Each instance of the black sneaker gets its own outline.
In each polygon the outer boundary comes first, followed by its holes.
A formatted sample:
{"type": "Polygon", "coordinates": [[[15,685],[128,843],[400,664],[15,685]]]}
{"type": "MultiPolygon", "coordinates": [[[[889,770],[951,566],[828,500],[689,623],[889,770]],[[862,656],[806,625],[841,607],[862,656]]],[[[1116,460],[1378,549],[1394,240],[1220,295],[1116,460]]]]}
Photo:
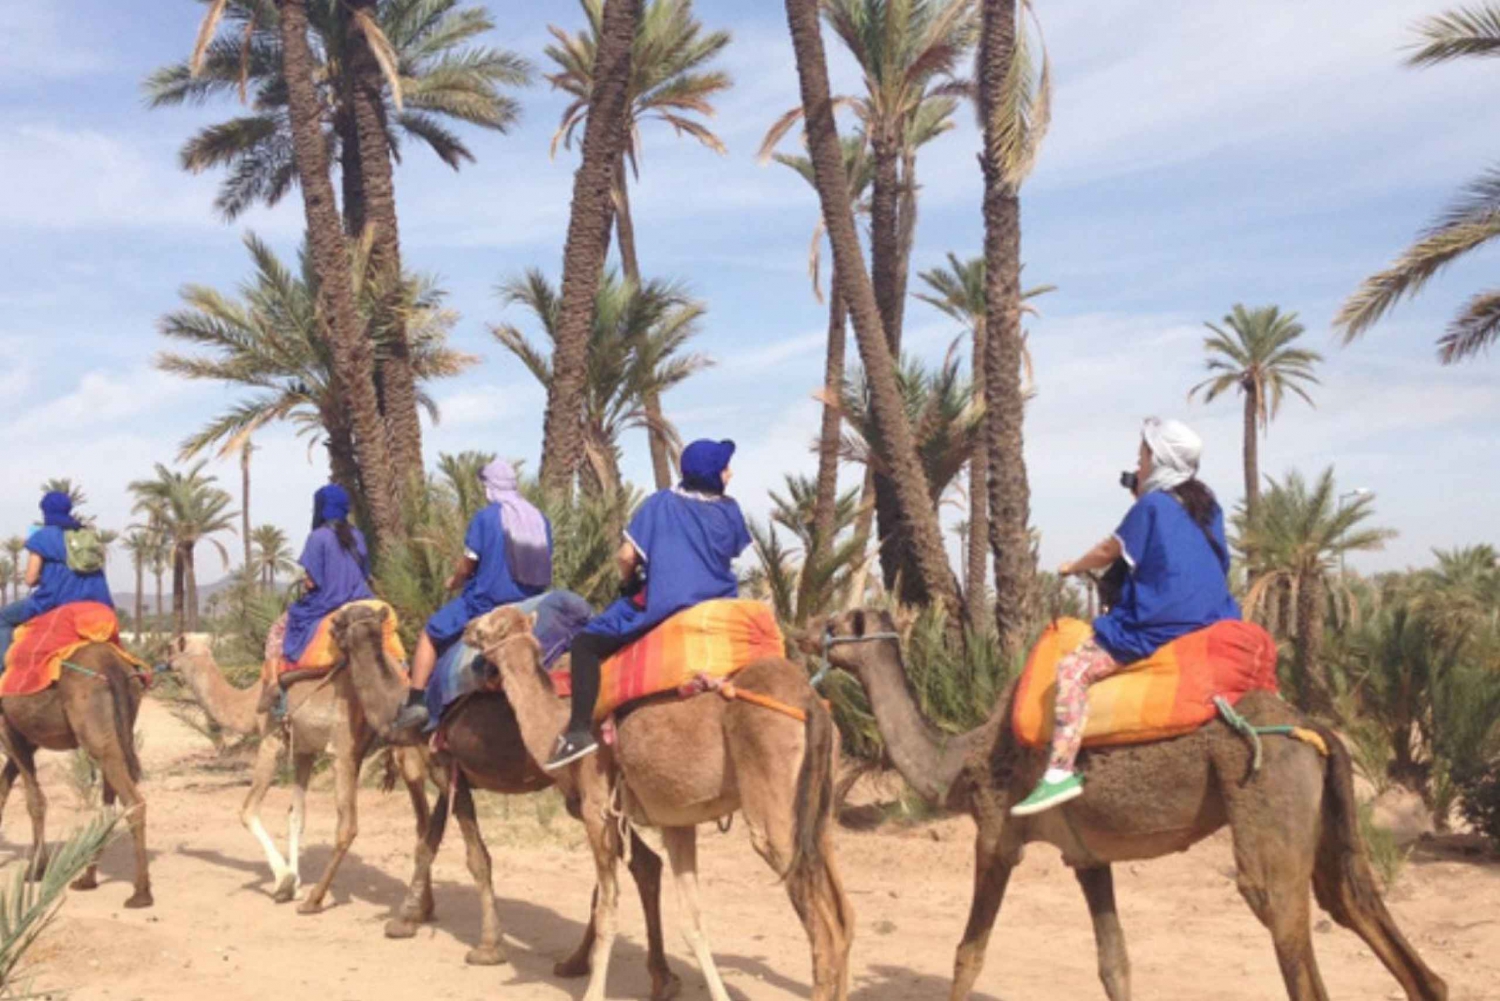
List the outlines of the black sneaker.
{"type": "Polygon", "coordinates": [[[408,696],[408,700],[391,722],[390,731],[392,738],[403,738],[410,742],[420,738],[422,732],[429,720],[429,713],[425,703],[424,691],[413,689],[408,696]]]}
{"type": "Polygon", "coordinates": [[[550,759],[543,767],[545,771],[554,771],[583,758],[597,750],[598,746],[592,734],[586,731],[584,732],[565,732],[559,736],[550,759]]]}

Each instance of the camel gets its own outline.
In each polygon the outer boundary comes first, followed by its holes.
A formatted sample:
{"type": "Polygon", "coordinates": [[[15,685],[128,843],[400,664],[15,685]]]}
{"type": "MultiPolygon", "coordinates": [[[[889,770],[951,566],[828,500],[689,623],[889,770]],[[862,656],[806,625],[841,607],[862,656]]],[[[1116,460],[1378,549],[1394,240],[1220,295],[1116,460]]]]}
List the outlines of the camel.
{"type": "MultiPolygon", "coordinates": [[[[792,903],[807,932],[812,952],[813,1001],[842,1001],[848,997],[848,957],[854,918],[835,866],[829,827],[837,752],[836,728],[801,668],[783,659],[765,659],[747,666],[733,677],[738,691],[771,699],[804,714],[805,721],[724,693],[645,700],[620,716],[613,745],[570,766],[558,782],[576,788],[595,861],[597,880],[591,974],[584,1001],[602,1001],[619,895],[614,873],[621,829],[633,823],[660,829],[686,922],[685,935],[715,1001],[728,1001],[705,934],[697,895],[696,825],[742,812],[754,847],[784,882],[792,903]]],[[[513,608],[501,608],[471,624],[466,639],[497,666],[531,760],[545,761],[568,716],[568,701],[557,697],[541,664],[529,617],[513,608]]]]}
{"type": "MultiPolygon", "coordinates": [[[[148,866],[145,801],[137,786],[142,773],[134,744],[134,725],[144,685],[134,667],[107,644],[86,645],[69,658],[70,669],[63,671],[55,684],[37,694],[0,698],[0,743],[9,758],[0,774],[0,809],[4,803],[18,774],[22,779],[33,830],[32,878],[39,878],[46,867],[45,826],[46,800],[37,778],[34,756],[37,749],[64,751],[82,747],[98,765],[103,781],[103,801],[109,807],[118,798],[125,807],[135,849],[134,891],[124,904],[128,908],[144,908],[153,905],[148,866]]],[[[91,864],[71,885],[77,891],[97,888],[97,864],[91,864]]]]}
{"type": "MultiPolygon", "coordinates": [[[[172,646],[167,666],[182,674],[201,707],[221,728],[237,734],[260,736],[250,789],[240,810],[240,820],[264,850],[274,881],[273,898],[278,904],[292,901],[300,888],[299,855],[305,819],[306,794],[317,756],[333,744],[337,819],[336,846],[322,876],[297,909],[302,914],[318,913],[338,867],[357,834],[356,808],[359,770],[377,735],[365,720],[346,671],[293,681],[287,688],[288,715],[283,722],[257,710],[261,687],[236,688],[227,681],[213,658],[206,635],[179,636],[172,646]],[[293,766],[293,794],[288,816],[287,855],[283,856],[261,820],[261,805],[274,780],[282,751],[289,750],[293,766]]],[[[427,771],[419,749],[401,748],[395,751],[397,768],[411,798],[419,839],[430,824],[425,785],[427,771]]],[[[433,906],[429,889],[422,908],[429,916],[433,906]]]]}
{"type": "MultiPolygon", "coordinates": [[[[555,778],[540,768],[523,743],[514,710],[503,692],[475,692],[450,711],[443,722],[441,749],[430,755],[429,766],[440,791],[430,821],[417,843],[413,878],[405,902],[384,929],[388,938],[413,938],[419,925],[431,917],[431,865],[443,838],[450,801],[465,840],[468,865],[480,894],[481,942],[466,955],[471,965],[497,965],[506,961],[492,881],[491,860],[477,821],[472,792],[474,788],[514,795],[526,794],[552,787],[555,778]]],[[[334,622],[334,636],[341,649],[349,651],[350,676],[369,717],[376,728],[388,728],[406,696],[406,683],[395,666],[386,659],[380,640],[386,611],[354,606],[339,613],[334,622]]],[[[663,945],[659,904],[661,859],[636,838],[630,865],[646,912],[648,949],[647,963],[654,1001],[665,1001],[680,992],[680,980],[669,969],[663,945]]],[[[553,969],[557,976],[587,976],[595,938],[592,921],[578,949],[553,969]]],[[[569,811],[581,818],[577,792],[564,782],[569,811]]]]}
{"type": "Polygon", "coordinates": [[[1307,722],[1275,695],[1258,691],[1243,697],[1237,709],[1260,726],[1291,724],[1314,730],[1328,746],[1328,759],[1307,743],[1283,737],[1265,737],[1263,766],[1253,773],[1251,745],[1220,720],[1187,735],[1154,743],[1089,751],[1080,760],[1087,792],[1074,802],[1030,818],[1010,818],[1009,805],[1025,797],[1046,767],[1046,751],[1021,746],[1010,729],[1012,685],[985,726],[958,736],[941,735],[920,713],[908,688],[894,622],[887,613],[858,610],[829,618],[822,628],[821,645],[832,665],[855,675],[865,689],[890,756],[908,783],[928,800],[971,812],[977,823],[975,889],[966,929],[957,950],[950,1001],[967,999],[977,978],[1010,875],[1028,842],[1052,843],[1076,872],[1093,920],[1102,985],[1110,1001],[1130,999],[1129,963],[1114,900],[1111,864],[1181,852],[1228,824],[1231,831],[1240,893],[1270,932],[1290,1001],[1327,1001],[1311,942],[1309,888],[1335,921],[1358,934],[1391,971],[1411,1001],[1444,1001],[1448,990],[1402,935],[1380,897],[1358,830],[1350,757],[1333,733],[1307,722]]]}

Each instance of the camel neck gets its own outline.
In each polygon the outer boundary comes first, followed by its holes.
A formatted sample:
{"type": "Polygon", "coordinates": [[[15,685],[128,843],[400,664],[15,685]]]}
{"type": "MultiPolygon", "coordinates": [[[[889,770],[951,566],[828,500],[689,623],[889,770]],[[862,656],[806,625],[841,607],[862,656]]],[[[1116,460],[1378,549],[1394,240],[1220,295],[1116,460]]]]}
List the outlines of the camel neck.
{"type": "Polygon", "coordinates": [[[892,641],[882,641],[861,652],[863,660],[861,675],[879,730],[894,763],[909,785],[930,802],[944,803],[949,788],[957,776],[969,747],[978,738],[979,730],[956,738],[940,733],[920,712],[907,684],[899,653],[892,641]]]}
{"type": "Polygon", "coordinates": [[[186,655],[182,660],[181,672],[197,701],[211,719],[221,728],[235,733],[247,735],[257,732],[258,724],[256,709],[259,698],[258,686],[241,689],[232,685],[225,677],[211,654],[205,652],[186,655]]]}

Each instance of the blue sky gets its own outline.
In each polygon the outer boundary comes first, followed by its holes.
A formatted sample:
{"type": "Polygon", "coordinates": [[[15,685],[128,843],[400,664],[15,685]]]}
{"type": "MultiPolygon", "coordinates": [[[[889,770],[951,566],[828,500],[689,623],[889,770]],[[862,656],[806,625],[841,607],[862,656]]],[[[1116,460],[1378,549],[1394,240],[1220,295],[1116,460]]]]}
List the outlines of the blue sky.
{"type": "MultiPolygon", "coordinates": [[[[1496,258],[1483,253],[1455,268],[1353,348],[1336,346],[1328,324],[1343,296],[1397,252],[1461,185],[1500,155],[1491,64],[1409,71],[1400,64],[1413,21],[1438,8],[1431,0],[1299,0],[1073,3],[1037,0],[1057,83],[1053,128],[1023,200],[1027,280],[1059,285],[1029,325],[1040,390],[1027,415],[1028,461],[1044,562],[1070,557],[1114,526],[1125,499],[1114,478],[1131,461],[1140,417],[1175,414],[1196,426],[1208,442],[1203,476],[1228,499],[1241,494],[1237,401],[1188,405],[1185,390],[1200,378],[1202,320],[1220,318],[1234,302],[1275,303],[1302,315],[1310,345],[1327,355],[1317,409],[1289,402],[1261,450],[1266,473],[1336,465],[1340,486],[1373,489],[1380,522],[1401,532],[1385,552],[1352,561],[1366,570],[1422,563],[1431,547],[1495,540],[1500,523],[1494,455],[1500,407],[1492,360],[1441,368],[1431,348],[1450,312],[1486,280],[1496,258]]],[[[297,200],[226,226],[211,209],[218,177],[182,174],[175,153],[197,125],[234,114],[234,105],[147,112],[139,95],[142,77],[190,49],[201,7],[185,0],[130,5],[93,0],[0,6],[0,435],[8,443],[0,532],[20,531],[35,515],[36,485],[48,475],[79,479],[104,525],[129,521],[128,482],[175,456],[177,442],[233,393],[155,373],[156,323],[188,281],[231,289],[249,270],[240,237],[251,228],[290,256],[302,221],[297,200]]],[[[741,443],[735,491],[754,514],[787,470],[811,471],[825,318],[805,278],[806,247],[818,210],[810,187],[786,169],[753,159],[763,130],[798,97],[781,4],[699,0],[700,19],[735,35],[722,63],[736,80],[713,125],[730,149],[722,158],[660,127],[647,129],[635,213],[644,272],[685,281],[710,307],[698,347],[719,362],[666,399],[685,436],[733,437],[741,443]]],[[[519,93],[524,121],[511,135],[466,134],[480,161],[457,174],[413,148],[397,175],[406,262],[440,277],[460,315],[454,345],[484,358],[472,373],[436,388],[445,420],[427,436],[427,454],[481,447],[536,463],[542,393],[488,333],[489,324],[528,319],[501,309],[494,286],[532,266],[559,273],[574,159],[546,153],[563,101],[543,83],[519,93]]],[[[915,268],[978,252],[982,235],[976,133],[969,117],[923,152],[915,268]]],[[[262,436],[253,518],[302,533],[309,494],[326,475],[303,442],[280,430],[262,436]]],[[[581,19],[573,3],[492,0],[496,43],[540,63],[548,21],[574,29],[581,19]]],[[[937,360],[960,331],[916,300],[906,313],[909,349],[937,360]]],[[[830,38],[835,91],[856,91],[859,74],[830,38]]],[[[649,480],[644,440],[628,442],[627,474],[649,480]]],[[[238,470],[221,462],[214,467],[237,492],[238,470]]],[[[205,553],[202,578],[219,576],[218,557],[205,553]]]]}

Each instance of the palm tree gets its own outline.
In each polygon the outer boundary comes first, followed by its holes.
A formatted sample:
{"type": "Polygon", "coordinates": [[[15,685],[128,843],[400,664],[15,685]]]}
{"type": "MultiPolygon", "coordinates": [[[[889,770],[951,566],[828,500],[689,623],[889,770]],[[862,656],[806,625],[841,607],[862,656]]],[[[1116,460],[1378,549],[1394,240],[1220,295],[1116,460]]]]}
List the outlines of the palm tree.
{"type": "Polygon", "coordinates": [[[296,573],[297,563],[286,533],[278,527],[267,524],[256,527],[253,532],[253,561],[246,564],[254,573],[261,586],[269,592],[275,589],[277,577],[283,573],[296,573]]]}
{"type": "Polygon", "coordinates": [[[1030,490],[1025,462],[1023,429],[1025,394],[1021,379],[1023,350],[1019,192],[1036,159],[1050,119],[1051,85],[1045,48],[1031,39],[1017,14],[1030,12],[1029,0],[982,0],[980,40],[976,62],[976,103],[985,144],[980,163],[984,179],[986,351],[984,369],[988,479],[988,531],[994,562],[996,627],[1002,650],[1014,654],[1023,649],[1036,595],[1035,559],[1029,523],[1030,490]]]}
{"type": "MultiPolygon", "coordinates": [[[[334,479],[362,498],[362,482],[348,410],[335,373],[328,329],[320,309],[320,282],[304,249],[299,272],[290,271],[268,246],[251,234],[244,239],[255,269],[237,300],[205,286],[189,285],[180,293],[187,308],[165,315],[158,326],[164,336],[205,349],[205,354],[161,353],[154,362],[160,369],[188,378],[230,383],[256,391],[233,404],[183,441],[181,459],[188,460],[217,445],[221,455],[237,451],[262,425],[287,420],[303,434],[322,437],[327,445],[334,479]]],[[[403,310],[413,365],[421,382],[454,376],[478,361],[448,348],[445,341],[457,317],[443,306],[444,295],[429,279],[413,276],[406,279],[403,310]]],[[[368,271],[368,241],[357,244],[353,271],[363,324],[374,335],[375,366],[384,365],[388,355],[387,327],[379,321],[384,303],[368,271]]],[[[440,417],[432,399],[419,389],[419,400],[435,421],[440,417]]]]}
{"type": "Polygon", "coordinates": [[[126,551],[130,558],[135,577],[133,620],[134,629],[138,643],[144,632],[144,579],[147,566],[151,561],[157,542],[150,532],[141,528],[136,528],[129,531],[124,538],[126,551]]]}
{"type": "Polygon", "coordinates": [[[147,534],[151,541],[148,563],[154,580],[154,607],[157,632],[161,631],[163,608],[163,579],[168,567],[174,563],[174,548],[161,525],[148,522],[147,534]]]}
{"type": "Polygon", "coordinates": [[[1396,534],[1393,530],[1365,525],[1374,514],[1372,495],[1359,496],[1346,505],[1340,502],[1330,466],[1310,486],[1298,472],[1290,472],[1282,482],[1271,480],[1253,519],[1240,514],[1237,546],[1243,554],[1254,554],[1244,603],[1248,614],[1264,618],[1271,614],[1271,605],[1283,592],[1290,595],[1293,608],[1295,664],[1298,694],[1305,705],[1327,710],[1332,685],[1321,656],[1322,636],[1330,602],[1341,603],[1348,596],[1345,576],[1337,572],[1344,555],[1353,552],[1377,550],[1396,534]]]}
{"type": "Polygon", "coordinates": [[[226,566],[229,562],[228,551],[214,536],[225,531],[233,533],[236,513],[230,509],[232,498],[227,492],[215,486],[216,477],[202,474],[206,462],[199,462],[185,472],[172,470],[160,463],[155,464],[155,479],[130,482],[128,489],[137,497],[134,510],[156,524],[172,545],[174,622],[177,632],[196,631],[198,624],[198,596],[194,550],[199,542],[208,541],[218,550],[226,566]]]}
{"type": "Polygon", "coordinates": [[[458,513],[465,525],[487,502],[480,479],[484,468],[498,457],[495,453],[473,450],[467,450],[456,454],[444,453],[439,455],[438,472],[456,504],[458,513]]]}
{"type": "MultiPolygon", "coordinates": [[[[587,356],[588,366],[582,425],[586,459],[584,482],[590,495],[613,494],[621,487],[619,438],[625,430],[652,426],[675,447],[679,440],[675,428],[664,420],[654,423],[643,403],[648,392],[660,395],[713,363],[699,354],[681,354],[688,341],[696,335],[705,306],[689,297],[682,286],[653,279],[641,288],[606,274],[597,294],[587,356]]],[[[532,269],[522,279],[505,284],[499,292],[506,305],[521,304],[533,313],[553,348],[549,353],[534,346],[516,326],[505,324],[491,328],[494,335],[551,394],[556,378],[555,361],[561,349],[561,324],[565,303],[541,272],[532,269]]]]}
{"type": "Polygon", "coordinates": [[[9,602],[9,589],[15,573],[15,561],[8,557],[2,557],[0,561],[0,606],[9,602]]]}
{"type": "MultiPolygon", "coordinates": [[[[204,103],[213,98],[236,96],[250,113],[201,129],[180,151],[181,166],[194,173],[222,166],[229,170],[215,205],[231,221],[255,203],[275,204],[297,183],[278,5],[274,0],[213,0],[221,16],[204,23],[198,57],[156,70],[143,84],[150,108],[204,103]]],[[[400,106],[395,105],[395,88],[383,91],[383,137],[391,155],[397,154],[402,138],[423,144],[454,170],[476,157],[445,122],[459,122],[506,134],[519,118],[519,104],[502,89],[529,85],[532,69],[523,57],[474,42],[496,25],[483,5],[463,5],[461,0],[378,0],[372,12],[399,84],[400,106]]],[[[356,41],[345,4],[331,0],[307,0],[306,13],[317,40],[313,56],[325,142],[341,168],[347,232],[360,234],[365,222],[364,178],[349,78],[361,65],[351,58],[356,41]]]]}
{"type": "Polygon", "coordinates": [[[41,489],[42,493],[57,492],[62,493],[68,496],[72,505],[76,509],[87,503],[87,496],[81,487],[70,478],[50,478],[42,484],[41,489]]]}
{"type": "MultiPolygon", "coordinates": [[[[804,624],[810,617],[834,610],[839,594],[851,586],[864,551],[852,535],[833,546],[818,537],[815,525],[816,481],[790,475],[786,477],[787,494],[770,493],[774,507],[770,523],[763,527],[752,519],[749,525],[760,567],[752,571],[745,585],[753,592],[760,592],[773,603],[780,621],[796,625],[804,624]],[[797,561],[797,549],[784,545],[777,527],[788,529],[800,546],[801,561],[797,561]]],[[[857,491],[851,489],[837,498],[834,532],[836,538],[855,523],[859,511],[857,491]]]]}
{"type": "Polygon", "coordinates": [[[1247,513],[1253,516],[1259,497],[1258,436],[1267,433],[1270,421],[1276,417],[1285,393],[1290,391],[1314,406],[1306,386],[1320,384],[1312,369],[1324,359],[1317,352],[1291,346],[1305,332],[1295,313],[1282,313],[1276,305],[1250,309],[1237,303],[1223,321],[1224,328],[1205,322],[1212,335],[1204,340],[1209,378],[1194,386],[1189,393],[1190,400],[1201,392],[1206,403],[1235,387],[1244,395],[1244,430],[1243,455],[1247,513]]]}
{"type": "MultiPolygon", "coordinates": [[[[971,369],[975,374],[976,395],[983,404],[983,373],[986,347],[985,328],[985,258],[979,256],[963,261],[950,251],[947,266],[930,269],[919,274],[931,294],[917,293],[916,297],[963,324],[969,330],[973,343],[971,369]]],[[[987,556],[989,548],[988,515],[988,465],[986,448],[975,448],[969,462],[968,515],[963,542],[966,553],[964,564],[964,593],[970,622],[978,628],[985,618],[987,556]]],[[[1034,372],[1031,355],[1022,332],[1023,396],[1030,398],[1033,392],[1034,372]]],[[[1030,299],[1054,290],[1053,284],[1022,290],[1023,312],[1036,312],[1028,303],[1030,299]]]]}
{"type": "Polygon", "coordinates": [[[23,557],[25,551],[26,539],[20,536],[12,536],[5,539],[3,543],[3,548],[9,559],[11,567],[11,580],[18,598],[22,587],[25,564],[23,557]]]}
{"type": "MultiPolygon", "coordinates": [[[[624,116],[628,139],[618,151],[614,165],[612,194],[617,241],[625,277],[639,286],[643,281],[637,254],[629,194],[629,181],[639,176],[640,126],[652,120],[660,121],[721,155],[727,151],[722,141],[695,116],[713,117],[712,100],[733,84],[727,73],[706,68],[732,40],[728,31],[703,32],[702,24],[693,16],[692,0],[646,0],[632,47],[624,116]]],[[[559,69],[544,78],[572,97],[551,143],[554,155],[559,144],[570,149],[578,127],[587,121],[593,90],[596,53],[603,28],[603,0],[580,0],[589,28],[574,35],[553,25],[548,28],[556,41],[544,51],[559,69]]],[[[673,479],[669,443],[658,434],[648,433],[657,489],[669,488],[673,479]]],[[[644,404],[654,424],[663,419],[659,399],[649,395],[644,404]]]]}
{"type": "MultiPolygon", "coordinates": [[[[1367,331],[1404,297],[1415,295],[1448,264],[1500,235],[1500,168],[1492,168],[1464,188],[1460,196],[1390,266],[1366,279],[1342,306],[1333,323],[1342,330],[1346,345],[1367,331]]],[[[1462,7],[1423,19],[1415,29],[1424,42],[1408,59],[1408,66],[1424,67],[1468,57],[1483,58],[1500,53],[1500,4],[1485,1],[1472,7],[1462,7]]],[[[1491,289],[1473,295],[1451,322],[1438,343],[1440,361],[1448,364],[1472,358],[1493,343],[1500,329],[1500,290],[1491,289]]]]}
{"type": "Polygon", "coordinates": [[[907,425],[895,367],[869,276],[865,268],[855,227],[828,83],[827,68],[815,0],[785,0],[788,22],[797,62],[807,143],[840,286],[835,294],[841,294],[850,313],[870,389],[870,405],[874,423],[887,450],[885,457],[924,598],[943,603],[959,622],[963,608],[944,546],[937,511],[933,508],[911,427],[907,425]]]}
{"type": "Polygon", "coordinates": [[[600,19],[580,165],[575,175],[564,258],[561,300],[544,423],[542,455],[539,476],[543,492],[564,499],[571,496],[572,484],[584,451],[583,415],[586,396],[593,311],[607,255],[614,212],[610,194],[616,165],[630,140],[627,131],[633,44],[640,22],[641,0],[605,0],[600,19]]]}

